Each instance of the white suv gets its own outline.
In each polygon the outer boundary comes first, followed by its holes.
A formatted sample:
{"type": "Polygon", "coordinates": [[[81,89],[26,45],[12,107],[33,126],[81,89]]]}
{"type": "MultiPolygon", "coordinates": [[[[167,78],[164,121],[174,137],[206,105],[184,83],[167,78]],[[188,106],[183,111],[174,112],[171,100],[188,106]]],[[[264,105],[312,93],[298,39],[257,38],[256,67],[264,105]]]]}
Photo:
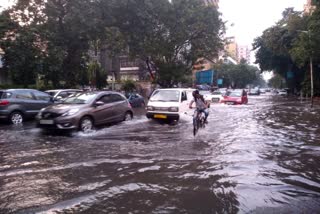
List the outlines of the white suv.
{"type": "Polygon", "coordinates": [[[147,105],[147,112],[146,114],[147,118],[157,119],[172,120],[179,120],[180,116],[186,112],[189,108],[189,104],[193,98],[192,93],[195,89],[172,88],[166,89],[158,89],[153,92],[151,96],[147,105]]]}

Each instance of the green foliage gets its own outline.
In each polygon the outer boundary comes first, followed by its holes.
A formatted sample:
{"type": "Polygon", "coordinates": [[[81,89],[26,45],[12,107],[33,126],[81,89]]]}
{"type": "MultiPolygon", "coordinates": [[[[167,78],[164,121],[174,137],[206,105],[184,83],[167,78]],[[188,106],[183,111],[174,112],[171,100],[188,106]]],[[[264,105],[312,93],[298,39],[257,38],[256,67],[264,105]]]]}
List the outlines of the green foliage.
{"type": "Polygon", "coordinates": [[[308,17],[302,16],[302,12],[295,12],[292,8],[288,8],[283,13],[283,17],[276,25],[269,28],[264,31],[262,36],[256,38],[253,44],[254,50],[256,50],[256,63],[259,64],[262,71],[273,71],[285,79],[291,89],[295,89],[300,90],[302,81],[303,82],[305,69],[310,53],[306,48],[306,44],[308,44],[308,35],[303,35],[307,27],[308,17]],[[287,80],[287,73],[292,71],[293,78],[287,80]]]}
{"type": "Polygon", "coordinates": [[[136,88],[136,87],[135,83],[131,80],[127,80],[123,82],[122,87],[122,91],[123,89],[126,93],[130,93],[133,92],[136,88]]]}
{"type": "MultiPolygon", "coordinates": [[[[85,84],[89,81],[88,70],[93,69],[87,67],[92,65],[92,54],[96,57],[99,51],[108,50],[109,56],[119,56],[129,49],[131,55],[145,60],[150,59],[155,64],[154,68],[157,72],[156,81],[165,87],[185,81],[190,73],[192,64],[198,57],[205,57],[211,59],[217,55],[222,46],[220,35],[224,28],[223,23],[220,19],[218,11],[213,7],[206,7],[201,0],[174,0],[170,1],[164,0],[113,0],[103,1],[81,0],[49,0],[45,1],[39,0],[18,0],[12,8],[1,13],[0,20],[0,46],[4,51],[4,68],[10,75],[15,83],[26,85],[36,83],[36,79],[40,74],[43,78],[43,84],[55,87],[73,87],[79,84],[85,84]]],[[[95,81],[100,88],[104,85],[98,81],[106,76],[96,77],[95,81]]],[[[95,75],[106,75],[99,71],[95,75]]]]}
{"type": "Polygon", "coordinates": [[[269,81],[269,83],[268,83],[270,87],[277,88],[286,88],[285,79],[279,75],[277,74],[275,74],[269,81]]]}
{"type": "Polygon", "coordinates": [[[218,72],[218,77],[223,79],[224,81],[224,86],[226,87],[230,86],[234,88],[245,88],[247,85],[252,84],[257,84],[259,81],[260,73],[259,75],[259,70],[257,67],[249,65],[243,61],[241,61],[243,62],[237,65],[231,64],[223,64],[221,65],[217,68],[218,72]]]}
{"type": "Polygon", "coordinates": [[[213,7],[205,7],[201,0],[176,0],[170,1],[148,0],[144,1],[136,0],[122,0],[121,3],[126,5],[126,8],[121,10],[121,17],[118,18],[121,23],[121,30],[127,36],[131,54],[138,56],[143,59],[149,58],[154,64],[157,72],[156,77],[156,82],[163,86],[171,86],[178,82],[182,82],[191,70],[191,66],[195,60],[201,57],[205,57],[211,59],[217,55],[222,46],[222,42],[219,36],[223,29],[223,24],[219,17],[218,11],[213,7]]]}

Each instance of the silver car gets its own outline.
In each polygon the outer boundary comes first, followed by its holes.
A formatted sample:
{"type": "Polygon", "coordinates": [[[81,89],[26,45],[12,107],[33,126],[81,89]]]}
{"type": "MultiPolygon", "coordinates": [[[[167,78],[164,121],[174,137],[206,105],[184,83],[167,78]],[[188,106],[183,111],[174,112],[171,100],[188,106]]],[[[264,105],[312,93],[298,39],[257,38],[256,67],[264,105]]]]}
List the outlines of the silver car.
{"type": "Polygon", "coordinates": [[[63,100],[62,103],[52,105],[41,110],[37,116],[37,126],[44,129],[63,129],[67,130],[77,129],[85,132],[92,130],[94,126],[110,123],[133,119],[133,112],[130,103],[122,94],[115,92],[109,91],[101,92],[95,91],[93,92],[85,92],[77,93],[63,100]]]}
{"type": "Polygon", "coordinates": [[[6,90],[0,90],[0,118],[8,121],[13,124],[19,124],[23,123],[25,119],[34,117],[41,109],[50,105],[53,104],[53,100],[51,96],[43,92],[37,90],[31,89],[8,89],[6,90]]]}

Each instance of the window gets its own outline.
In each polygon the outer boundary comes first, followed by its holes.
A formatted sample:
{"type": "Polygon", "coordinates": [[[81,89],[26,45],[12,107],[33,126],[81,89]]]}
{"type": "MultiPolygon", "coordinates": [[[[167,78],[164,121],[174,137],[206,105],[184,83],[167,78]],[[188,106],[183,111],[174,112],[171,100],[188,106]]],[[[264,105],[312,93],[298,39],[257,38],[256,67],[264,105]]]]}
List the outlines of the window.
{"type": "Polygon", "coordinates": [[[18,99],[33,100],[34,100],[34,98],[31,92],[29,91],[16,91],[16,98],[18,99]]]}
{"type": "Polygon", "coordinates": [[[113,102],[117,102],[122,101],[125,99],[123,97],[117,94],[111,94],[112,103],[113,102]]]}
{"type": "Polygon", "coordinates": [[[45,93],[34,91],[36,92],[33,92],[37,100],[48,101],[50,101],[50,96],[49,96],[45,93]]]}
{"type": "Polygon", "coordinates": [[[108,95],[106,95],[100,98],[99,101],[101,101],[105,103],[106,104],[113,102],[112,101],[110,94],[108,95]]]}
{"type": "Polygon", "coordinates": [[[13,93],[0,91],[0,99],[2,99],[11,98],[12,94],[13,93]]]}

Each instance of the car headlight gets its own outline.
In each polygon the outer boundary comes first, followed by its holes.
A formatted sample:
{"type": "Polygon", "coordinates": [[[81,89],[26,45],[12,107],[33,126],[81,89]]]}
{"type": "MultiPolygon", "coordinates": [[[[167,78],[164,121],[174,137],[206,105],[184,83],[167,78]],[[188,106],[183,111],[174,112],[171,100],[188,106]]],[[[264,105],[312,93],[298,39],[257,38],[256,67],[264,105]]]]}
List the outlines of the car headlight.
{"type": "Polygon", "coordinates": [[[36,116],[36,118],[41,119],[42,118],[42,114],[45,109],[46,108],[44,108],[40,109],[40,110],[36,116]]]}
{"type": "Polygon", "coordinates": [[[78,109],[71,109],[69,110],[63,114],[61,115],[64,116],[70,116],[75,114],[80,110],[78,109]]]}
{"type": "Polygon", "coordinates": [[[179,112],[179,108],[177,107],[171,107],[167,110],[170,112],[179,112]]]}
{"type": "Polygon", "coordinates": [[[152,106],[147,106],[147,110],[152,111],[154,110],[154,107],[152,106]]]}

